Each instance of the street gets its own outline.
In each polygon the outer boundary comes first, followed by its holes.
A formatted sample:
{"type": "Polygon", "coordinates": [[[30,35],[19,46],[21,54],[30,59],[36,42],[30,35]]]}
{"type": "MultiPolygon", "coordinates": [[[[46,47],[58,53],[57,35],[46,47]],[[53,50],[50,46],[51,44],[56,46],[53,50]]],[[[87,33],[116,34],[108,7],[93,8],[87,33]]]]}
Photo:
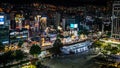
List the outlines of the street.
{"type": "Polygon", "coordinates": [[[98,55],[93,55],[89,53],[91,52],[85,52],[87,53],[80,54],[76,54],[72,55],[62,56],[55,58],[50,59],[46,59],[41,63],[44,64],[44,65],[49,67],[52,68],[98,68],[98,64],[96,64],[92,58],[96,57],[98,55]]]}

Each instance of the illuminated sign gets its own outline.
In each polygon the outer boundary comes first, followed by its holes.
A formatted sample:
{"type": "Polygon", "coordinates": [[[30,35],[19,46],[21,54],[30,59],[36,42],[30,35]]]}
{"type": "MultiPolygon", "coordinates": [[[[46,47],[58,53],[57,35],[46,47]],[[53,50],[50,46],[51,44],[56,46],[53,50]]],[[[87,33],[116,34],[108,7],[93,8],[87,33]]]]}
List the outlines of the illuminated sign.
{"type": "Polygon", "coordinates": [[[74,24],[70,24],[70,27],[73,28],[74,28],[74,24]]]}
{"type": "Polygon", "coordinates": [[[78,24],[70,24],[70,28],[78,28],[78,24]]]}
{"type": "Polygon", "coordinates": [[[0,16],[0,25],[3,25],[4,23],[4,16],[0,16]]]}
{"type": "Polygon", "coordinates": [[[78,24],[74,24],[74,28],[78,28],[78,24]]]}

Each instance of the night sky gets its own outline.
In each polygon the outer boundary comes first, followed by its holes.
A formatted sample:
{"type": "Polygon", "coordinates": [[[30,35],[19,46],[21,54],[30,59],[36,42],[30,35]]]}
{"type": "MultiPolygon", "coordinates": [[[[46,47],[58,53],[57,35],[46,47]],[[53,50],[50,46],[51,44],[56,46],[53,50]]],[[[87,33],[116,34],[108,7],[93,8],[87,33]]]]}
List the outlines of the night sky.
{"type": "Polygon", "coordinates": [[[88,4],[99,5],[106,5],[107,1],[111,1],[109,0],[0,0],[0,3],[7,2],[5,3],[19,4],[24,4],[37,2],[40,3],[44,3],[51,4],[59,6],[79,6],[88,4]]]}

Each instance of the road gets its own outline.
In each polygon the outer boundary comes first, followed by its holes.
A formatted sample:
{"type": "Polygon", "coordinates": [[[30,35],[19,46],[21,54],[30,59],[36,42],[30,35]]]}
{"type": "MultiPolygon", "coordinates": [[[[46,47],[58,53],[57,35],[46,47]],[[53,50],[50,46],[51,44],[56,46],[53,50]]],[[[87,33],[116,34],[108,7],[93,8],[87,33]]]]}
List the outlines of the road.
{"type": "Polygon", "coordinates": [[[50,59],[46,59],[41,63],[44,64],[44,65],[49,67],[52,68],[99,68],[98,65],[99,64],[96,64],[92,58],[97,56],[98,55],[93,55],[88,52],[87,53],[81,54],[72,55],[59,57],[50,59]]]}

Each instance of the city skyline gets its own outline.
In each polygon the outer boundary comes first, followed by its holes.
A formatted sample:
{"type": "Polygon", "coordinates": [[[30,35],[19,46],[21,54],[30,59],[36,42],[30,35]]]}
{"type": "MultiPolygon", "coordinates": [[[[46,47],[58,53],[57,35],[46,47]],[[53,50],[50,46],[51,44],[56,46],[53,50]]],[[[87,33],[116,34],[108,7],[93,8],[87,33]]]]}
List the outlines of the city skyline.
{"type": "Polygon", "coordinates": [[[7,68],[40,68],[94,68],[120,68],[120,1],[106,0],[52,0],[0,0],[0,67],[7,68]]]}

